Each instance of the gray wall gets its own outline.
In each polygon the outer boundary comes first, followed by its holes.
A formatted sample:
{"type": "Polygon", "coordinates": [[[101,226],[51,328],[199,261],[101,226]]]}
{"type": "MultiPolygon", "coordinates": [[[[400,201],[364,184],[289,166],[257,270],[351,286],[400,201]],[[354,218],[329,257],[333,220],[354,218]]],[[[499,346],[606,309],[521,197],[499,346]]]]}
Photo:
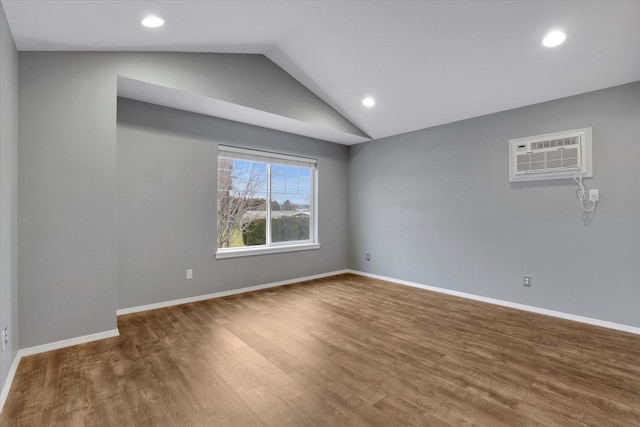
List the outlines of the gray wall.
{"type": "Polygon", "coordinates": [[[125,99],[118,99],[117,161],[118,191],[117,216],[118,242],[118,308],[125,308],[334,271],[348,268],[348,192],[345,184],[348,180],[348,148],[344,146],[125,99]],[[216,160],[218,143],[269,150],[318,159],[319,186],[319,250],[215,260],[214,254],[216,242],[216,160]],[[186,280],[185,271],[188,267],[194,269],[194,279],[186,280]]]}
{"type": "MultiPolygon", "coordinates": [[[[311,117],[318,123],[350,128],[330,107],[261,55],[81,52],[21,52],[19,64],[19,105],[18,204],[19,224],[18,259],[20,347],[24,348],[113,329],[118,298],[117,255],[116,216],[116,120],[117,74],[221,99],[300,119],[311,117]]],[[[214,283],[204,283],[205,277],[212,277],[214,266],[206,267],[201,243],[197,250],[198,259],[191,259],[195,252],[184,252],[182,262],[194,266],[196,278],[178,292],[162,289],[143,298],[134,292],[124,300],[144,304],[197,293],[236,288],[267,281],[280,280],[346,267],[346,261],[334,262],[338,255],[326,255],[329,250],[307,254],[273,255],[270,259],[293,264],[288,269],[262,267],[239,277],[228,272],[233,269],[250,271],[253,267],[269,263],[269,257],[226,261],[214,283]]],[[[334,155],[316,141],[284,135],[279,138],[265,131],[265,144],[285,148],[304,144],[304,151],[330,156],[334,155]]],[[[237,131],[257,144],[263,134],[254,130],[237,131]]],[[[336,227],[346,240],[346,222],[340,218],[336,227]]],[[[172,259],[157,259],[157,263],[177,268],[172,259]]],[[[328,231],[332,218],[324,218],[320,226],[328,231]]],[[[209,224],[204,224],[199,236],[211,231],[209,224]]],[[[183,268],[181,263],[175,277],[183,278],[183,268]]],[[[347,213],[338,208],[334,217],[347,213]]],[[[180,129],[180,119],[174,124],[180,129]]]]}
{"type": "MultiPolygon", "coordinates": [[[[638,299],[639,212],[638,83],[377,141],[352,148],[349,170],[344,167],[343,150],[317,141],[245,127],[161,109],[138,114],[118,130],[119,137],[139,136],[141,146],[130,145],[128,161],[116,150],[117,74],[157,83],[159,74],[168,73],[164,82],[180,89],[217,94],[241,94],[233,101],[275,112],[312,111],[332,122],[332,113],[286,73],[266,72],[261,59],[240,55],[235,68],[233,55],[179,54],[180,67],[173,54],[21,52],[19,64],[18,230],[19,344],[21,348],[113,329],[116,308],[268,282],[344,268],[343,249],[351,242],[351,268],[637,326],[640,322],[634,306],[638,299]],[[320,251],[215,261],[208,243],[214,223],[182,211],[169,236],[181,242],[173,248],[156,248],[163,259],[140,255],[145,263],[166,264],[171,276],[152,294],[146,293],[158,279],[155,272],[128,267],[124,252],[142,252],[154,231],[147,230],[127,192],[117,197],[116,186],[147,182],[151,193],[162,181],[182,205],[212,210],[199,196],[215,186],[205,178],[196,189],[179,190],[190,178],[162,173],[147,163],[148,177],[138,175],[127,162],[139,156],[153,139],[163,146],[156,161],[163,163],[173,154],[177,163],[204,170],[212,138],[240,144],[238,137],[246,144],[309,155],[317,153],[322,169],[321,204],[332,209],[320,211],[320,251]],[[595,177],[587,184],[602,191],[602,202],[591,223],[585,226],[574,195],[576,187],[567,181],[510,185],[507,181],[506,146],[509,138],[584,126],[594,126],[595,177]],[[521,284],[523,274],[533,275],[533,288],[525,289],[521,284]],[[187,283],[182,276],[186,267],[195,268],[195,278],[187,283]],[[288,94],[270,104],[274,86],[288,94]],[[185,223],[199,220],[198,236],[185,223]],[[126,285],[133,279],[148,280],[137,288],[126,285]],[[174,151],[178,141],[190,146],[189,151],[174,151]],[[342,219],[351,210],[350,232],[342,219]],[[196,75],[201,85],[211,81],[211,87],[192,85],[196,75]],[[372,262],[363,262],[364,252],[372,253],[372,262]],[[125,232],[139,233],[120,241],[125,232]],[[201,238],[196,249],[185,248],[201,238]]],[[[3,79],[14,82],[15,61],[3,59],[3,79]]],[[[15,111],[3,93],[3,119],[15,124],[15,111]]],[[[165,214],[145,219],[164,225],[171,219],[165,214]]],[[[4,55],[15,56],[15,51],[3,41],[4,55]]],[[[168,211],[170,201],[157,199],[158,207],[168,211]]],[[[3,135],[13,130],[3,125],[3,135]]]]}
{"type": "Polygon", "coordinates": [[[109,54],[39,53],[20,52],[19,95],[18,206],[19,222],[18,261],[20,344],[22,348],[110,330],[116,328],[116,239],[115,218],[116,144],[116,71],[109,54]]]}
{"type": "Polygon", "coordinates": [[[350,175],[350,203],[351,267],[362,271],[475,294],[639,327],[640,275],[640,82],[626,85],[450,124],[354,146],[351,150],[350,175]],[[593,127],[594,178],[585,180],[587,188],[599,188],[601,200],[590,222],[583,217],[576,196],[577,185],[571,180],[508,184],[508,139],[589,126],[593,127]],[[532,288],[523,288],[523,275],[532,275],[532,288]],[[371,262],[364,261],[365,253],[371,253],[371,262]]]}
{"type": "Polygon", "coordinates": [[[8,325],[9,341],[4,353],[0,353],[0,391],[4,385],[12,362],[18,350],[18,318],[17,295],[17,179],[18,107],[18,54],[1,4],[0,7],[0,330],[8,325]]]}
{"type": "Polygon", "coordinates": [[[163,86],[217,99],[318,125],[327,126],[344,132],[362,136],[367,136],[304,86],[263,55],[249,54],[166,53],[144,52],[116,52],[119,75],[163,86]]]}

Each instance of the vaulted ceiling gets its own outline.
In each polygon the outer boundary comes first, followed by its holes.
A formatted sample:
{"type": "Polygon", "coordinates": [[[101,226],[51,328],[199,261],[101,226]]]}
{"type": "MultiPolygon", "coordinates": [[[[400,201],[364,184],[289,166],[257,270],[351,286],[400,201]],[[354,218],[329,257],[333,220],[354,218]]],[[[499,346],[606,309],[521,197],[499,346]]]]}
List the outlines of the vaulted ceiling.
{"type": "Polygon", "coordinates": [[[262,53],[267,56],[372,138],[379,138],[640,80],[640,1],[259,1],[38,1],[2,0],[18,50],[89,50],[262,53]],[[567,34],[566,42],[555,48],[546,48],[541,43],[543,36],[552,29],[560,29],[567,34]],[[147,15],[159,15],[167,21],[163,27],[151,30],[140,26],[140,20],[147,15]],[[375,97],[376,106],[368,109],[360,103],[365,96],[375,97]]]}

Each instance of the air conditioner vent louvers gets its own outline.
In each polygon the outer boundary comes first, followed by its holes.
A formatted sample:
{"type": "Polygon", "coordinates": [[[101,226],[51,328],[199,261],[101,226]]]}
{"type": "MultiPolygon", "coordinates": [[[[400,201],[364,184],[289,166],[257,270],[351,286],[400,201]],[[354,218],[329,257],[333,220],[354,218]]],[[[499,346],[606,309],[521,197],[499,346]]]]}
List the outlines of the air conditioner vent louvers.
{"type": "Polygon", "coordinates": [[[536,142],[531,143],[530,148],[534,150],[548,148],[553,148],[579,144],[580,140],[579,136],[568,138],[563,138],[544,141],[536,142]]]}
{"type": "Polygon", "coordinates": [[[550,179],[571,178],[577,173],[581,173],[585,176],[592,176],[591,143],[591,128],[585,128],[576,130],[510,140],[510,182],[550,179]]]}
{"type": "Polygon", "coordinates": [[[578,148],[568,148],[560,150],[541,152],[530,152],[518,155],[517,156],[517,171],[521,172],[533,170],[569,168],[578,168],[578,148]]]}

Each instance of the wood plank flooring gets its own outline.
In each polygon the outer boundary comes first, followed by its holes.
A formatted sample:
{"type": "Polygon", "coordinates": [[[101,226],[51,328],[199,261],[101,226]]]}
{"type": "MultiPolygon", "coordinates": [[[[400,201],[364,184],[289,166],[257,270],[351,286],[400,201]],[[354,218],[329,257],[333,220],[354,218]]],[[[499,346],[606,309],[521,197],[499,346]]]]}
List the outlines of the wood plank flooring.
{"type": "Polygon", "coordinates": [[[1,426],[504,426],[640,426],[640,336],[604,329],[347,274],[273,289],[118,317],[119,337],[27,357],[21,361],[0,421],[1,426]]]}

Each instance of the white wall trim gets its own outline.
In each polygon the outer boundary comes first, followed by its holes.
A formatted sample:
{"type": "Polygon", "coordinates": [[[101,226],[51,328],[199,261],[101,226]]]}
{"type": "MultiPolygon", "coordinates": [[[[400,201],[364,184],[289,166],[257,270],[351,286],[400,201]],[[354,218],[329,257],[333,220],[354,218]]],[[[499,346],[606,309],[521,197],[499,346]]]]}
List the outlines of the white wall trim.
{"type": "Polygon", "coordinates": [[[6,379],[4,385],[0,394],[0,413],[3,408],[7,398],[15,375],[21,358],[21,357],[18,351],[13,361],[6,379]]]}
{"type": "Polygon", "coordinates": [[[117,328],[115,329],[73,338],[63,340],[45,344],[18,350],[18,356],[24,357],[41,353],[77,345],[99,340],[119,336],[119,332],[117,328]]]}
{"type": "Polygon", "coordinates": [[[408,281],[354,270],[349,270],[349,272],[354,274],[377,279],[445,294],[511,308],[564,319],[601,327],[617,330],[634,334],[640,335],[640,328],[632,326],[566,313],[523,304],[506,301],[467,293],[408,281]]]}
{"type": "MultiPolygon", "coordinates": [[[[310,250],[319,249],[321,245],[318,243],[303,243],[303,244],[271,246],[261,247],[247,247],[224,249],[218,249],[215,254],[216,259],[222,259],[229,258],[250,256],[289,252],[310,250]]],[[[316,222],[317,214],[314,214],[314,222],[316,222]]]]}
{"type": "Polygon", "coordinates": [[[111,330],[106,331],[54,342],[18,350],[13,361],[6,380],[0,395],[0,411],[2,411],[7,398],[19,364],[22,358],[28,356],[77,345],[108,338],[119,336],[119,330],[116,328],[111,330]]]}
{"type": "Polygon", "coordinates": [[[326,273],[309,276],[265,284],[247,287],[203,295],[178,299],[157,303],[120,309],[116,312],[118,316],[128,314],[178,305],[206,300],[218,298],[270,288],[277,287],[300,282],[328,277],[353,272],[346,269],[326,273]]]}

